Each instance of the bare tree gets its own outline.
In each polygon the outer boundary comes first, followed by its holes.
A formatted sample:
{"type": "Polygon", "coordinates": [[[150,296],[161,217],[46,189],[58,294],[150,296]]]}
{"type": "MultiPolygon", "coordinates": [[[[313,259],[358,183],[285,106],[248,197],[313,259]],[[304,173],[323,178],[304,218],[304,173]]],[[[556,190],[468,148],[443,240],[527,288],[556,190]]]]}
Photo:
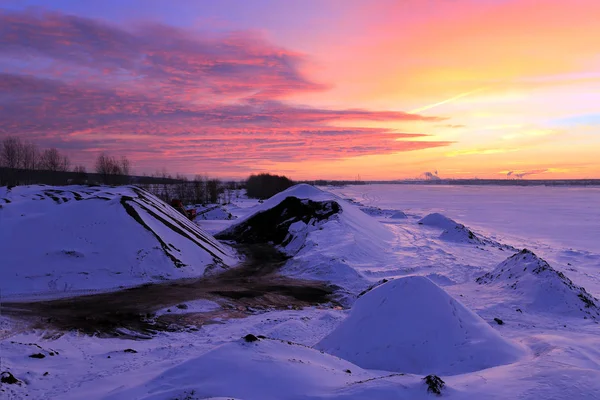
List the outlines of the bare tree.
{"type": "Polygon", "coordinates": [[[32,171],[38,168],[40,159],[40,153],[35,143],[30,142],[26,142],[22,144],[21,151],[21,168],[32,171]]]}
{"type": "Polygon", "coordinates": [[[51,148],[43,151],[40,160],[40,169],[51,171],[56,171],[65,172],[69,170],[70,164],[70,160],[66,155],[62,155],[56,148],[51,148]]]}
{"type": "Polygon", "coordinates": [[[124,155],[119,161],[114,157],[110,156],[105,153],[101,153],[96,160],[95,170],[102,178],[104,183],[126,183],[128,177],[130,172],[130,162],[124,155]]]}
{"type": "Polygon", "coordinates": [[[6,137],[2,142],[0,148],[0,165],[9,168],[19,168],[21,163],[23,145],[21,141],[18,137],[6,137]]]}

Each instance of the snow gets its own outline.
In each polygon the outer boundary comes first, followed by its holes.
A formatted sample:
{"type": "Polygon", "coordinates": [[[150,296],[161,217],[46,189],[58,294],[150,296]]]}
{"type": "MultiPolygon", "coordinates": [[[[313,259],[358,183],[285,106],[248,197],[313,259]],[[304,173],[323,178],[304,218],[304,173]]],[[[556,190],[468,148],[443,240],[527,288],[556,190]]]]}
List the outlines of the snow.
{"type": "Polygon", "coordinates": [[[398,211],[396,212],[389,217],[392,219],[404,219],[408,218],[406,214],[405,213],[401,211],[398,211]]]}
{"type": "Polygon", "coordinates": [[[558,313],[571,316],[579,315],[585,318],[600,319],[600,309],[598,301],[583,288],[574,284],[568,277],[552,268],[546,261],[538,257],[532,252],[526,249],[513,255],[499,265],[492,271],[478,278],[477,282],[483,285],[490,285],[504,289],[508,292],[506,297],[511,299],[512,303],[517,303],[521,312],[533,312],[558,313]]]}
{"type": "Polygon", "coordinates": [[[146,400],[172,398],[193,392],[198,399],[214,396],[227,396],[260,399],[279,399],[283,396],[315,395],[324,394],[353,380],[370,378],[375,375],[358,369],[351,363],[304,346],[277,340],[264,339],[249,343],[242,339],[221,346],[209,352],[166,371],[160,375],[137,387],[107,396],[106,400],[113,400],[137,398],[146,400]],[[353,375],[344,371],[355,369],[353,375]]]}
{"type": "MultiPolygon", "coordinates": [[[[353,292],[359,291],[369,284],[360,271],[361,266],[378,264],[383,259],[393,235],[384,225],[363,212],[359,208],[337,196],[306,184],[299,184],[277,194],[256,207],[245,216],[241,217],[231,226],[216,236],[229,239],[241,235],[254,235],[265,222],[259,219],[269,213],[268,218],[277,218],[278,229],[285,228],[287,235],[279,246],[280,250],[292,257],[281,272],[292,277],[327,281],[353,292]],[[290,198],[300,199],[308,210],[303,211],[316,213],[297,216],[286,207],[280,207],[288,202],[290,198]],[[270,215],[278,207],[283,209],[280,216],[270,215]],[[323,208],[312,212],[311,207],[323,208]],[[325,219],[319,215],[331,215],[325,219]]],[[[294,203],[288,203],[292,207],[299,207],[294,203]]]]}
{"type": "Polygon", "coordinates": [[[0,209],[0,251],[2,258],[0,281],[2,294],[5,299],[17,296],[56,297],[98,290],[108,290],[164,280],[202,276],[208,269],[217,270],[234,265],[237,260],[234,251],[220,243],[168,205],[141,189],[130,187],[121,188],[74,186],[56,188],[47,186],[29,186],[3,190],[1,197],[5,200],[0,209]]]}
{"type": "MultiPolygon", "coordinates": [[[[343,283],[347,309],[325,305],[297,310],[262,310],[243,318],[214,318],[194,331],[157,333],[147,340],[117,339],[31,328],[27,321],[0,316],[1,371],[9,371],[22,382],[16,385],[0,384],[0,397],[10,399],[38,398],[43,399],[201,399],[210,398],[261,399],[432,399],[421,378],[437,370],[446,384],[441,399],[600,399],[600,325],[579,295],[600,298],[600,188],[498,187],[448,187],[408,185],[361,185],[321,190],[304,185],[263,203],[241,197],[222,207],[238,219],[230,220],[198,220],[202,232],[217,232],[281,203],[291,193],[315,201],[335,201],[343,210],[311,231],[311,222],[289,224],[293,235],[305,234],[302,248],[283,265],[284,274],[343,283]],[[423,372],[414,373],[358,365],[358,361],[314,349],[351,323],[364,305],[365,322],[356,327],[357,332],[374,331],[371,336],[347,330],[343,343],[356,342],[356,350],[388,343],[392,348],[413,341],[416,347],[429,337],[430,345],[407,349],[423,372]],[[418,225],[418,221],[432,212],[465,224],[483,244],[441,238],[447,228],[418,225]],[[240,338],[249,333],[268,337],[248,344],[240,338]],[[409,218],[389,218],[401,209],[409,218]],[[385,289],[394,284],[408,286],[403,290],[385,289]],[[357,295],[372,284],[374,288],[354,301],[357,295]],[[47,356],[41,360],[28,356],[40,352],[47,356]],[[521,254],[507,245],[534,252],[521,254]],[[375,330],[376,323],[395,328],[375,330]],[[395,318],[379,318],[389,310],[395,318]],[[481,344],[469,340],[481,337],[481,344]],[[138,353],[123,352],[130,347],[138,353]],[[384,305],[375,302],[386,297],[384,305]]],[[[76,195],[50,193],[58,202],[41,192],[52,187],[0,188],[1,283],[4,296],[7,260],[15,260],[12,247],[36,253],[35,247],[18,244],[27,240],[47,250],[56,236],[64,238],[50,255],[38,254],[37,258],[49,261],[45,267],[67,269],[98,267],[90,248],[66,233],[72,230],[98,241],[93,245],[105,252],[104,259],[118,261],[109,251],[128,256],[127,244],[161,247],[159,241],[119,208],[120,201],[98,200],[95,219],[88,220],[88,206],[76,212],[77,220],[52,220],[67,225],[67,230],[48,228],[51,215],[78,204],[95,204],[97,200],[62,200],[76,195]],[[110,232],[99,221],[120,226],[110,232]],[[8,227],[21,235],[13,241],[8,227]],[[76,228],[80,222],[89,221],[88,227],[76,228]]],[[[219,313],[219,303],[203,300],[185,302],[189,309],[171,308],[171,313],[219,313]]],[[[163,251],[146,257],[157,270],[178,271],[163,251]]],[[[86,188],[96,193],[80,195],[114,198],[120,193],[131,196],[128,188],[86,188]]],[[[390,357],[391,351],[377,350],[387,362],[409,363],[408,357],[390,357]]],[[[138,206],[143,220],[155,218],[140,207],[168,212],[143,202],[138,206]]],[[[108,286],[96,269],[96,287],[108,286]]],[[[228,247],[213,242],[226,252],[228,247]]]]}
{"type": "Polygon", "coordinates": [[[514,344],[504,339],[477,315],[425,277],[410,276],[387,282],[367,292],[356,301],[348,318],[335,330],[318,344],[316,348],[353,362],[363,368],[409,373],[425,374],[452,375],[476,371],[517,361],[525,352],[514,344]]]}
{"type": "Polygon", "coordinates": [[[445,230],[452,229],[459,225],[459,224],[450,218],[446,217],[446,216],[439,213],[432,213],[419,220],[418,224],[434,227],[441,228],[445,230]]]}

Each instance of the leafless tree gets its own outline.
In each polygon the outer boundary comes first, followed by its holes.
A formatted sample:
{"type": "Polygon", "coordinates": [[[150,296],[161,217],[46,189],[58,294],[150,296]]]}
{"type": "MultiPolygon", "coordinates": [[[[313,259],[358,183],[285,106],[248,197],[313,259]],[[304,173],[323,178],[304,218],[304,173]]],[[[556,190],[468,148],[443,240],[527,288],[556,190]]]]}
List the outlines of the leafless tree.
{"type": "Polygon", "coordinates": [[[57,171],[64,172],[69,171],[70,164],[70,160],[67,156],[62,154],[55,148],[51,148],[43,151],[40,158],[40,169],[51,171],[57,171]]]}
{"type": "Polygon", "coordinates": [[[40,153],[35,143],[30,142],[26,142],[22,144],[21,151],[21,168],[30,171],[38,169],[39,165],[40,157],[40,153]]]}
{"type": "Polygon", "coordinates": [[[7,168],[19,168],[21,163],[22,154],[23,146],[21,140],[17,137],[6,137],[2,142],[0,148],[0,165],[7,168]]]}
{"type": "Polygon", "coordinates": [[[96,160],[95,170],[101,176],[104,183],[110,183],[114,184],[119,183],[127,183],[130,171],[130,161],[124,156],[119,160],[112,156],[108,155],[105,153],[101,153],[96,160]]]}

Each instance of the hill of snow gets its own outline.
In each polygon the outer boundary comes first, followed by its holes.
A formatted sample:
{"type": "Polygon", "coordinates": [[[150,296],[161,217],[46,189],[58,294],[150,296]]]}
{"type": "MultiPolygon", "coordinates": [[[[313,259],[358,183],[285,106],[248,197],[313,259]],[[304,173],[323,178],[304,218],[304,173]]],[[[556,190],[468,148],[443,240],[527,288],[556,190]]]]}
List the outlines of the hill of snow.
{"type": "Polygon", "coordinates": [[[275,399],[322,395],[357,380],[371,378],[376,375],[363,370],[348,362],[305,346],[284,341],[268,339],[260,339],[254,342],[247,342],[242,339],[218,347],[200,356],[177,366],[153,378],[147,383],[106,397],[107,400],[132,399],[157,399],[196,398],[201,399],[222,396],[250,399],[275,399]]]}
{"type": "Polygon", "coordinates": [[[600,309],[598,301],[582,287],[576,285],[561,272],[554,269],[544,260],[538,257],[531,251],[525,249],[510,257],[501,263],[492,271],[478,278],[476,282],[483,285],[490,285],[511,291],[509,295],[513,302],[518,300],[519,308],[523,311],[532,311],[581,315],[585,318],[600,319],[600,309]]]}
{"type": "Polygon", "coordinates": [[[301,184],[292,187],[270,198],[246,216],[240,219],[230,227],[216,235],[219,239],[232,240],[242,243],[270,243],[275,245],[283,252],[292,258],[283,269],[283,273],[303,278],[329,281],[357,293],[369,284],[358,271],[362,265],[371,265],[381,259],[387,250],[387,241],[393,238],[392,233],[382,224],[353,205],[330,193],[305,184],[301,184]]]}
{"type": "Polygon", "coordinates": [[[29,186],[2,189],[0,193],[3,203],[0,208],[0,253],[2,257],[0,276],[3,296],[39,294],[56,296],[73,294],[83,290],[104,290],[170,279],[201,276],[208,271],[217,271],[236,263],[235,254],[177,211],[146,191],[135,187],[103,187],[71,186],[67,187],[29,186]]]}
{"type": "Polygon", "coordinates": [[[418,224],[438,228],[443,229],[442,233],[440,234],[439,239],[449,242],[469,244],[484,246],[487,245],[504,249],[517,250],[511,246],[505,245],[485,237],[476,235],[476,234],[464,225],[457,222],[439,213],[432,213],[418,221],[418,224]]]}
{"type": "Polygon", "coordinates": [[[460,224],[455,221],[439,213],[432,213],[419,220],[417,224],[424,225],[444,229],[450,229],[455,227],[460,224]]]}
{"type": "Polygon", "coordinates": [[[317,344],[316,348],[350,361],[364,368],[410,373],[455,375],[515,362],[522,354],[522,350],[514,344],[504,339],[482,319],[425,277],[410,276],[387,282],[367,292],[356,301],[349,316],[331,333],[317,344]]]}

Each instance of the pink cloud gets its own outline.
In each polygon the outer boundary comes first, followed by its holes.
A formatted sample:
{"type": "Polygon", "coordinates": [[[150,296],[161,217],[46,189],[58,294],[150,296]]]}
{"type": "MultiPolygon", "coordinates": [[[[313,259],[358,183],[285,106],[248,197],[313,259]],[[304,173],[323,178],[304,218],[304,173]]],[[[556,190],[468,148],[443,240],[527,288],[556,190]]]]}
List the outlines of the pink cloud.
{"type": "Polygon", "coordinates": [[[200,161],[213,173],[234,173],[243,177],[256,161],[283,162],[303,162],[417,150],[447,145],[447,142],[419,140],[426,135],[356,127],[331,127],[333,121],[411,121],[438,122],[444,119],[396,111],[377,111],[361,109],[334,110],[294,105],[283,101],[286,96],[301,92],[326,90],[328,86],[313,82],[302,73],[303,55],[273,45],[252,32],[238,32],[217,36],[199,36],[183,30],[161,25],[147,25],[129,30],[85,18],[53,13],[0,13],[0,63],[4,72],[0,74],[0,135],[21,135],[36,141],[41,145],[56,146],[70,151],[83,162],[91,158],[85,154],[106,150],[119,154],[127,154],[146,171],[159,163],[176,165],[177,171],[194,173],[200,161]]]}

